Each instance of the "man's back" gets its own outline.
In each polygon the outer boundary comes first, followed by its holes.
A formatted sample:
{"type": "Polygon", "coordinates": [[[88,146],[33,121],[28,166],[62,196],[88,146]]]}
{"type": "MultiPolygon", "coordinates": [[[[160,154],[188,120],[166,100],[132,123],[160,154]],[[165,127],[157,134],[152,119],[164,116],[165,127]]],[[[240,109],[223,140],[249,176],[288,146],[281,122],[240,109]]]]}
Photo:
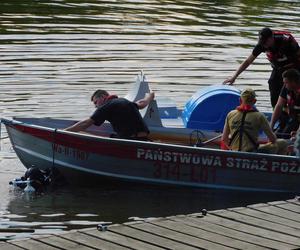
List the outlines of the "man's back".
{"type": "Polygon", "coordinates": [[[124,98],[115,98],[108,101],[98,108],[91,117],[95,121],[95,125],[100,125],[106,120],[110,122],[115,132],[121,137],[127,137],[134,136],[140,132],[149,132],[147,127],[140,114],[136,103],[131,102],[124,98]]]}
{"type": "Polygon", "coordinates": [[[228,115],[226,121],[228,125],[230,132],[231,138],[231,142],[230,146],[232,150],[238,150],[250,152],[255,150],[257,146],[258,138],[260,130],[271,133],[271,129],[265,116],[261,113],[257,111],[251,111],[246,113],[244,122],[241,133],[240,131],[242,122],[243,115],[245,114],[243,111],[236,110],[232,110],[228,115]],[[240,148],[240,135],[242,133],[242,143],[240,148]]]}

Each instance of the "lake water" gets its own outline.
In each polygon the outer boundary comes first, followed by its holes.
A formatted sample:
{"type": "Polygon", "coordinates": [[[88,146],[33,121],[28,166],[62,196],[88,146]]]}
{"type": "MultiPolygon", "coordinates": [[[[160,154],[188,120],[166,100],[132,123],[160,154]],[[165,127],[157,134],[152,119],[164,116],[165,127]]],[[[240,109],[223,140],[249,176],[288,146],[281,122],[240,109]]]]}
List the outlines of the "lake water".
{"type": "MultiPolygon", "coordinates": [[[[89,100],[91,93],[98,88],[103,88],[121,96],[125,95],[139,71],[143,70],[157,96],[166,96],[174,99],[181,109],[190,96],[202,87],[223,82],[250,53],[257,40],[257,33],[264,26],[288,30],[300,41],[300,2],[287,0],[279,1],[228,1],[160,1],[156,0],[142,1],[58,0],[32,0],[20,1],[2,0],[0,12],[0,109],[1,117],[21,116],[26,117],[49,117],[81,119],[87,117],[94,109],[89,100]]],[[[66,187],[38,196],[30,196],[9,187],[8,181],[24,174],[24,168],[18,160],[7,139],[2,139],[0,155],[0,228],[13,227],[23,227],[35,229],[35,235],[93,226],[103,221],[120,222],[128,221],[130,217],[154,217],[197,212],[203,208],[214,209],[292,198],[288,195],[227,192],[216,190],[198,190],[131,185],[113,185],[107,184],[97,188],[66,187]]],[[[251,86],[258,92],[258,108],[271,111],[267,81],[271,69],[264,55],[261,55],[249,69],[236,81],[235,86],[240,89],[251,86]]],[[[23,237],[29,234],[9,234],[1,233],[0,239],[12,237],[23,237]]],[[[7,136],[2,128],[2,137],[7,136]]]]}

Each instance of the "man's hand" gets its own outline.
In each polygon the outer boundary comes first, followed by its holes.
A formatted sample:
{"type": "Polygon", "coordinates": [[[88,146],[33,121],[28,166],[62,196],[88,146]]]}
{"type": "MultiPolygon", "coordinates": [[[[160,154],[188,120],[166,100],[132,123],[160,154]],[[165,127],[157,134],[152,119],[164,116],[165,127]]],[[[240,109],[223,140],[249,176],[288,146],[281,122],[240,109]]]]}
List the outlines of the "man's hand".
{"type": "Polygon", "coordinates": [[[235,81],[237,79],[234,77],[230,77],[226,79],[223,83],[224,84],[232,85],[235,81]]]}
{"type": "Polygon", "coordinates": [[[137,101],[136,102],[137,106],[138,104],[138,109],[142,109],[144,108],[153,100],[155,96],[154,92],[149,92],[151,93],[146,93],[144,98],[137,101]]]}
{"type": "Polygon", "coordinates": [[[154,92],[149,92],[151,93],[146,93],[145,97],[146,95],[146,98],[148,98],[152,101],[153,100],[155,96],[154,92]]]}
{"type": "Polygon", "coordinates": [[[292,131],[290,134],[291,137],[290,140],[295,141],[296,139],[297,131],[292,131]]]}
{"type": "Polygon", "coordinates": [[[78,122],[71,126],[64,129],[66,131],[76,132],[83,131],[95,123],[94,122],[91,118],[89,118],[78,122]]]}

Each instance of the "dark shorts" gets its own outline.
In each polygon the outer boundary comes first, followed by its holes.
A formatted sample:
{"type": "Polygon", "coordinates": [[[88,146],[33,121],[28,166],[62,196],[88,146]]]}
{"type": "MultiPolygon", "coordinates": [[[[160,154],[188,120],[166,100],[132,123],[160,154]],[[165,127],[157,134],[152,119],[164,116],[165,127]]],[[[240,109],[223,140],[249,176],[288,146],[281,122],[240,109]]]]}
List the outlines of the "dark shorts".
{"type": "Polygon", "coordinates": [[[271,100],[271,104],[274,109],[280,94],[281,90],[283,86],[282,71],[274,69],[273,70],[270,77],[268,81],[269,85],[270,96],[271,100]]]}

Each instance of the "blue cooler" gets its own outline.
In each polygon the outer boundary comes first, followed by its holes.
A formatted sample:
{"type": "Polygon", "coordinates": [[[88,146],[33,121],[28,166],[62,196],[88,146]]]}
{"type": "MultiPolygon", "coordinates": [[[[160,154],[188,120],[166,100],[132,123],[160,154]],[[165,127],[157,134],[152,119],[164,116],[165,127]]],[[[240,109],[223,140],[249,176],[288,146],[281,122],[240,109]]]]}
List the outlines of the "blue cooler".
{"type": "Polygon", "coordinates": [[[233,110],[240,104],[239,100],[240,96],[240,91],[234,87],[226,85],[215,85],[203,88],[195,93],[189,100],[186,104],[182,113],[182,117],[185,127],[193,129],[197,129],[217,131],[222,131],[224,126],[225,119],[229,111],[233,110]]]}

